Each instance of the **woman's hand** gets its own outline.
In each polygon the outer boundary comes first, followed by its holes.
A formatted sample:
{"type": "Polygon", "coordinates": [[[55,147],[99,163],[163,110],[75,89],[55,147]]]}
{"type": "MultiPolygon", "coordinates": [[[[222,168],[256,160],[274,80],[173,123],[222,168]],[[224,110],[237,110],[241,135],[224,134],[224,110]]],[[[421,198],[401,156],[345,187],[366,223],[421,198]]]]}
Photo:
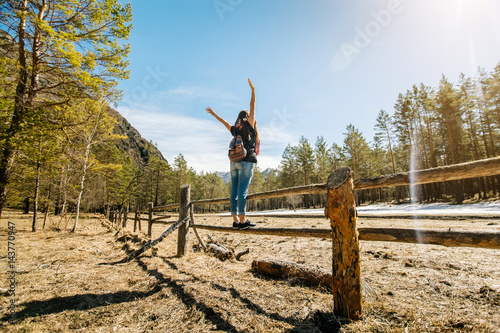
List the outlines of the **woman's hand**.
{"type": "Polygon", "coordinates": [[[231,124],[230,124],[225,120],[216,114],[210,107],[206,107],[206,111],[213,116],[219,121],[230,131],[231,131],[231,124]]]}
{"type": "Polygon", "coordinates": [[[254,90],[255,89],[253,85],[251,80],[249,79],[251,78],[248,78],[248,82],[252,90],[254,90]]]}
{"type": "Polygon", "coordinates": [[[209,107],[206,108],[207,113],[212,114],[210,115],[215,116],[216,115],[214,111],[209,107]]]}

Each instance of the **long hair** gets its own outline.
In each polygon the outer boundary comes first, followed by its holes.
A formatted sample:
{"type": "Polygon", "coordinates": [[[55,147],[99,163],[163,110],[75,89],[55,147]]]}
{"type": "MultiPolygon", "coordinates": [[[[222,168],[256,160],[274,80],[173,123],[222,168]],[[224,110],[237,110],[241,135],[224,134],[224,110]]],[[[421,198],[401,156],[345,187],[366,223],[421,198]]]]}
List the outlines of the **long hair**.
{"type": "Polygon", "coordinates": [[[250,132],[249,128],[250,124],[248,122],[249,114],[247,110],[243,110],[241,111],[240,111],[234,125],[237,128],[241,127],[242,136],[246,138],[249,142],[250,138],[250,132]]]}

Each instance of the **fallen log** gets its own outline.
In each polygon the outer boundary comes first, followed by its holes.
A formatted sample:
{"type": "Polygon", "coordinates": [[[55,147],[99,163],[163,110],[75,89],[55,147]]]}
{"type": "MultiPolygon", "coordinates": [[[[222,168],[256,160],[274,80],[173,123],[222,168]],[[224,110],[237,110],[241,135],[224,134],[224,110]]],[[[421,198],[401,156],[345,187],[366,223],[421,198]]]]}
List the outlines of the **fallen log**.
{"type": "Polygon", "coordinates": [[[292,278],[298,280],[305,285],[320,286],[325,286],[329,289],[331,289],[333,280],[331,272],[321,269],[285,261],[280,261],[261,259],[257,259],[252,262],[252,269],[257,272],[276,278],[292,278]]]}
{"type": "Polygon", "coordinates": [[[223,261],[234,257],[234,253],[227,249],[223,247],[213,243],[211,243],[206,246],[208,252],[212,254],[219,259],[223,261]]]}

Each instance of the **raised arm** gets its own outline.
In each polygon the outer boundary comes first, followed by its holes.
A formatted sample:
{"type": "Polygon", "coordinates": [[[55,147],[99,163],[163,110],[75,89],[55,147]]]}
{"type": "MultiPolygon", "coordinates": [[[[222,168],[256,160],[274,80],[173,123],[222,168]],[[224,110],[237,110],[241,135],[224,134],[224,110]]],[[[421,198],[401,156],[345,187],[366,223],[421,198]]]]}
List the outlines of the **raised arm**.
{"type": "Polygon", "coordinates": [[[225,120],[219,116],[209,107],[206,108],[207,113],[211,114],[213,116],[218,120],[230,131],[231,131],[231,124],[230,124],[225,120]]]}
{"type": "Polygon", "coordinates": [[[256,120],[255,115],[255,89],[249,77],[248,82],[252,90],[252,92],[250,104],[249,118],[248,120],[251,125],[255,128],[256,125],[255,120],[256,120]]]}

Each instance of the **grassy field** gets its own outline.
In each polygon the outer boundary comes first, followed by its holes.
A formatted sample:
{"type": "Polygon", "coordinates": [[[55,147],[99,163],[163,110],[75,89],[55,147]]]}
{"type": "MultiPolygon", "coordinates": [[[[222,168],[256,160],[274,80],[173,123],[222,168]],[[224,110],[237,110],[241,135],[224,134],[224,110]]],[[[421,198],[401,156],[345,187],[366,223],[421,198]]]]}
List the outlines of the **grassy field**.
{"type": "MultiPolygon", "coordinates": [[[[153,250],[149,250],[135,260],[125,261],[127,254],[141,246],[134,239],[146,239],[142,233],[134,237],[120,237],[132,234],[131,225],[118,233],[99,217],[88,216],[81,220],[76,234],[69,231],[74,222],[51,218],[44,229],[32,234],[30,217],[15,211],[5,211],[0,222],[0,286],[2,295],[0,301],[2,321],[0,331],[9,332],[318,332],[500,332],[500,251],[496,250],[382,242],[361,242],[361,268],[364,285],[364,312],[362,320],[354,322],[334,317],[332,295],[325,288],[304,286],[298,281],[272,279],[251,271],[252,260],[258,258],[284,260],[331,270],[331,240],[262,236],[210,232],[211,237],[221,244],[238,252],[249,249],[250,253],[237,260],[222,261],[198,250],[196,237],[190,233],[187,255],[181,258],[177,257],[176,233],[170,235],[153,250]],[[8,221],[15,223],[15,298],[9,294],[8,236],[8,221]],[[17,320],[10,324],[9,306],[12,299],[15,303],[17,320]]],[[[500,232],[499,220],[397,220],[358,219],[359,227],[419,227],[427,229],[484,230],[500,232]]],[[[315,218],[256,218],[259,227],[295,227],[328,228],[328,220],[315,218]]],[[[230,226],[231,218],[209,215],[196,215],[196,223],[230,226]]],[[[167,227],[155,224],[152,238],[158,237],[167,227]]],[[[200,229],[201,236],[207,240],[209,232],[200,229]]]]}

